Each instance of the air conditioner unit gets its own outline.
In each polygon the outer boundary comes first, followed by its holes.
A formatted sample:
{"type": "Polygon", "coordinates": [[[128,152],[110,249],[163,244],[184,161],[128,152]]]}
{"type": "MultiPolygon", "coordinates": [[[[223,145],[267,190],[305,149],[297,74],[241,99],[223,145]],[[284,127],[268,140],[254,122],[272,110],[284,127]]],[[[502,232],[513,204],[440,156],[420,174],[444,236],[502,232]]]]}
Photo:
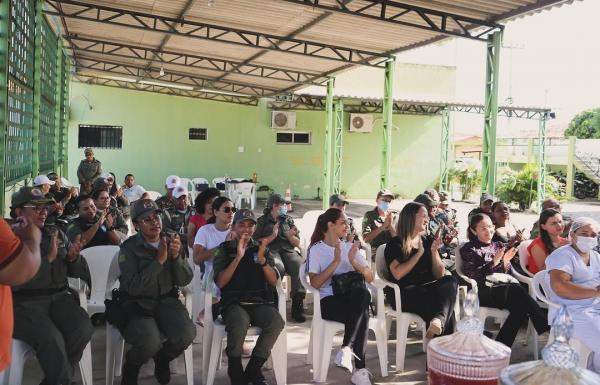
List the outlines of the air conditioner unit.
{"type": "Polygon", "coordinates": [[[369,114],[350,114],[350,119],[349,130],[350,132],[365,133],[371,133],[373,129],[373,116],[369,114]]]}
{"type": "Polygon", "coordinates": [[[296,129],[296,113],[291,111],[272,111],[271,120],[271,128],[278,129],[296,129]]]}

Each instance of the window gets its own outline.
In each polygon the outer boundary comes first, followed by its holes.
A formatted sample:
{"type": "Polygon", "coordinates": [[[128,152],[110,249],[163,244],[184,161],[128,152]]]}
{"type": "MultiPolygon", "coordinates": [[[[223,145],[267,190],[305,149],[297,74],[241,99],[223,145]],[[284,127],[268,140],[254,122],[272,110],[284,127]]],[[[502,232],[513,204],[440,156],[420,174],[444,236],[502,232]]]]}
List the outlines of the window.
{"type": "Polygon", "coordinates": [[[78,148],[82,148],[91,147],[95,148],[116,149],[122,149],[122,126],[94,125],[86,125],[80,124],[79,127],[78,148]]]}
{"type": "Polygon", "coordinates": [[[276,144],[311,144],[311,133],[305,132],[276,132],[276,144]]]}
{"type": "Polygon", "coordinates": [[[189,140],[207,140],[207,128],[189,128],[189,140]]]}

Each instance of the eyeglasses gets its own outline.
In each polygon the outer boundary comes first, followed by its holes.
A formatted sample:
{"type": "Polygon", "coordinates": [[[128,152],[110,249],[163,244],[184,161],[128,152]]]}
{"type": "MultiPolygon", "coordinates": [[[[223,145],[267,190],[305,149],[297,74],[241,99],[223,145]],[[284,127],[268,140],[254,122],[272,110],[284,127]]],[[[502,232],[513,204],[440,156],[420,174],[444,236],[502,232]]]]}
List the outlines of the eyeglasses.
{"type": "Polygon", "coordinates": [[[237,208],[235,207],[225,207],[221,210],[225,213],[235,213],[237,210],[237,208]]]}
{"type": "Polygon", "coordinates": [[[151,215],[153,216],[149,216],[140,220],[143,223],[147,225],[156,222],[160,222],[161,218],[157,215],[151,215]]]}
{"type": "Polygon", "coordinates": [[[24,205],[23,208],[31,208],[34,212],[38,214],[45,210],[48,211],[49,211],[49,207],[45,205],[24,205]]]}

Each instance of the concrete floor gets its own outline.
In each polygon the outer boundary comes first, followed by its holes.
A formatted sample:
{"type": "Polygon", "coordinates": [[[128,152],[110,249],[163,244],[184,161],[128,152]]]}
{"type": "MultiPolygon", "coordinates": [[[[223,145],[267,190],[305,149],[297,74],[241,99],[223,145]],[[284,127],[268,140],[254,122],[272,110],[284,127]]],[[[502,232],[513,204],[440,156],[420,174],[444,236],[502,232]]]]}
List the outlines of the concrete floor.
{"type": "MultiPolygon", "coordinates": [[[[373,335],[370,336],[367,351],[367,366],[375,377],[375,384],[427,384],[425,368],[426,356],[421,349],[420,333],[410,331],[406,354],[405,372],[395,374],[395,337],[392,327],[392,334],[388,343],[390,375],[384,378],[380,376],[378,356],[373,335]]],[[[300,385],[313,383],[310,366],[305,364],[305,356],[308,346],[310,327],[310,318],[303,324],[287,323],[288,339],[288,384],[300,385]]],[[[93,373],[94,384],[105,384],[105,350],[106,338],[104,325],[97,326],[92,341],[93,373]]],[[[600,202],[576,202],[563,204],[564,211],[572,216],[588,215],[600,220],[600,202]]],[[[349,384],[349,374],[341,369],[337,368],[333,362],[333,357],[341,342],[341,335],[337,335],[334,342],[328,377],[328,384],[349,384]]],[[[511,358],[512,363],[527,361],[533,359],[530,347],[524,345],[525,330],[523,327],[514,345],[511,358]]],[[[38,385],[42,379],[43,375],[36,360],[30,360],[26,363],[23,385],[38,385]]],[[[373,208],[374,202],[366,200],[352,200],[347,211],[350,216],[360,220],[364,212],[373,208]]],[[[528,232],[536,218],[536,214],[515,212],[510,216],[517,226],[525,228],[528,232]]],[[[312,201],[295,201],[292,216],[299,219],[305,211],[320,209],[320,202],[312,201]]],[[[475,206],[469,203],[453,202],[452,206],[458,210],[458,220],[462,228],[460,236],[464,239],[464,230],[468,211],[475,206]]],[[[173,367],[175,372],[170,384],[186,384],[182,356],[175,361],[173,367]]],[[[200,384],[202,344],[194,344],[194,368],[195,384],[200,384]]],[[[153,364],[151,361],[142,368],[139,384],[143,385],[158,384],[153,376],[153,364]]],[[[229,385],[225,363],[216,376],[215,385],[229,385]]],[[[408,200],[393,201],[392,208],[400,209],[408,200]]],[[[268,370],[264,372],[271,384],[275,384],[273,372],[268,370]]],[[[540,337],[540,348],[544,346],[547,339],[547,334],[540,337]]],[[[260,202],[255,212],[260,213],[265,202],[260,202]]],[[[306,312],[313,313],[310,304],[306,312]]],[[[80,384],[79,372],[75,382],[80,384]]],[[[119,384],[121,379],[115,378],[115,384],[119,384]]],[[[487,329],[493,329],[494,325],[487,325],[487,329]]],[[[199,326],[197,332],[202,333],[199,326]]]]}

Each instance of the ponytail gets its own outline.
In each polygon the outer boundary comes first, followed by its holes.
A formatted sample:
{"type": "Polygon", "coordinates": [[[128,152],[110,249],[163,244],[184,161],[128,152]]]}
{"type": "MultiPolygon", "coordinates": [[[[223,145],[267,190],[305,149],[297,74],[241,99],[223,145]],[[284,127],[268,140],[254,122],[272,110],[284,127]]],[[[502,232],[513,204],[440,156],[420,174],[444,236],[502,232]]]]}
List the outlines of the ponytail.
{"type": "Polygon", "coordinates": [[[310,246],[311,246],[323,240],[328,229],[328,223],[333,223],[341,217],[342,211],[336,208],[330,208],[318,217],[316,225],[310,240],[310,246]]]}

